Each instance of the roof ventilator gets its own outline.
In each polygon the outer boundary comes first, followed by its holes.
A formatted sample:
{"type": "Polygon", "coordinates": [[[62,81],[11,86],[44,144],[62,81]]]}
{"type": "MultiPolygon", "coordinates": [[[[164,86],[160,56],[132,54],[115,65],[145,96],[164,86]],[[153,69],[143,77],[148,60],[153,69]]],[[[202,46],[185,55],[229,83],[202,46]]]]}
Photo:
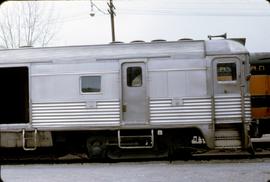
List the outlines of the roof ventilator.
{"type": "Polygon", "coordinates": [[[208,35],[208,39],[211,40],[214,38],[222,38],[227,39],[227,33],[223,33],[225,34],[217,35],[208,35]]]}

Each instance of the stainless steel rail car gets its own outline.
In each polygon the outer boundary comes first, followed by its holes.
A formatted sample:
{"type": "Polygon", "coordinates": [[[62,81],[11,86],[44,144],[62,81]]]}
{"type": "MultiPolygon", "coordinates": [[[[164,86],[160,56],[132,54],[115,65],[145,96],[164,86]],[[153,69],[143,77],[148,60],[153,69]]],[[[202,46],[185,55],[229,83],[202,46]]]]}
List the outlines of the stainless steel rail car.
{"type": "Polygon", "coordinates": [[[1,148],[22,147],[26,150],[34,150],[38,147],[51,147],[59,144],[66,145],[82,146],[87,150],[90,157],[101,155],[103,151],[111,148],[127,150],[138,150],[142,149],[158,151],[189,147],[194,144],[194,138],[198,138],[211,149],[238,148],[246,149],[250,145],[248,132],[251,119],[250,99],[246,77],[249,73],[249,54],[243,45],[234,40],[220,40],[196,41],[190,40],[166,42],[168,41],[127,43],[116,43],[105,45],[78,46],[43,48],[27,48],[0,51],[0,114],[1,148]]]}

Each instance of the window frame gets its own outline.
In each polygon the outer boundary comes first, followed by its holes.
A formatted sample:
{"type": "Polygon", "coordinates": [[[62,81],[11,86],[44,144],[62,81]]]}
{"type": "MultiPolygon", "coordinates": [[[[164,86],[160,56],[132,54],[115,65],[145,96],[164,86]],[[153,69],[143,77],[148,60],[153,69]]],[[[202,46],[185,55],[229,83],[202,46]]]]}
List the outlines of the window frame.
{"type": "Polygon", "coordinates": [[[102,94],[102,75],[80,75],[79,78],[79,84],[80,94],[83,95],[93,95],[102,94]],[[83,77],[100,77],[100,91],[98,92],[83,92],[82,89],[82,83],[83,77]]]}
{"type": "Polygon", "coordinates": [[[130,66],[126,68],[126,86],[130,88],[136,88],[143,87],[144,82],[143,79],[144,74],[143,76],[143,70],[141,66],[130,66]],[[129,85],[129,79],[128,75],[130,67],[131,69],[134,68],[139,68],[141,77],[140,80],[140,85],[133,86],[132,83],[134,80],[135,79],[140,75],[138,75],[132,80],[131,81],[129,85]]]}
{"type": "Polygon", "coordinates": [[[237,84],[238,80],[239,70],[238,71],[239,67],[238,69],[239,65],[237,63],[237,61],[227,61],[229,62],[225,61],[227,62],[223,61],[218,61],[216,64],[216,80],[218,84],[237,84]],[[218,80],[218,65],[221,64],[235,64],[235,80],[218,80]]]}

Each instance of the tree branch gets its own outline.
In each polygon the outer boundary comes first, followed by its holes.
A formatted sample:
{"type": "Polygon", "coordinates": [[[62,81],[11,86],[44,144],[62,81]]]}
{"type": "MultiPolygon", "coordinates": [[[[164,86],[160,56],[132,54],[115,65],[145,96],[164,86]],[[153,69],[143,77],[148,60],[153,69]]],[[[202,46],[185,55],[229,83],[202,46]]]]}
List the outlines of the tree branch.
{"type": "Polygon", "coordinates": [[[23,45],[30,46],[46,46],[53,38],[55,34],[54,25],[52,21],[52,17],[56,14],[50,9],[42,9],[40,2],[18,2],[16,3],[9,3],[5,5],[5,11],[0,11],[0,33],[1,31],[0,40],[0,45],[2,44],[8,48],[14,48],[19,47],[23,45]]]}

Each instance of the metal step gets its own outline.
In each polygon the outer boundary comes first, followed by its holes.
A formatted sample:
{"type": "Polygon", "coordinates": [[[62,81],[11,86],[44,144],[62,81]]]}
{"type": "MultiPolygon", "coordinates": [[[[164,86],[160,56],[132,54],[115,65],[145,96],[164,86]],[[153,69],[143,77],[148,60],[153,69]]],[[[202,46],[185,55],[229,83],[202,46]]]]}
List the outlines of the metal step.
{"type": "Polygon", "coordinates": [[[118,147],[122,149],[138,149],[149,148],[153,148],[154,146],[154,132],[153,130],[149,130],[149,135],[147,134],[140,134],[140,130],[139,129],[138,134],[134,135],[134,131],[133,133],[132,131],[133,135],[129,135],[127,134],[121,135],[121,130],[118,130],[118,147]]]}
{"type": "Polygon", "coordinates": [[[241,136],[239,131],[237,129],[233,128],[229,129],[220,129],[216,130],[215,135],[215,148],[218,149],[237,149],[241,148],[241,144],[242,144],[241,140],[241,136]]]}
{"type": "Polygon", "coordinates": [[[32,151],[37,149],[37,129],[32,130],[30,131],[26,131],[24,128],[22,131],[22,145],[24,150],[27,151],[32,151]]]}

